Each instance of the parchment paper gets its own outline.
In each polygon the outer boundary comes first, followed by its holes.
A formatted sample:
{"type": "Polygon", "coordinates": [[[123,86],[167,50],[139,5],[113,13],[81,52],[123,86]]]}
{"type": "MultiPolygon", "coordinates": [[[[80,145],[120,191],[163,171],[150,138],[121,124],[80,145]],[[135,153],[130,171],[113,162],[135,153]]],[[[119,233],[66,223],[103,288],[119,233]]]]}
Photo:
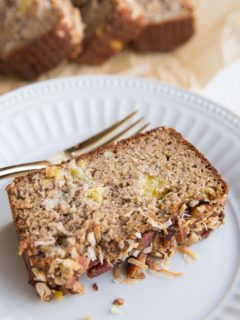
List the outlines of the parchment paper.
{"type": "MultiPolygon", "coordinates": [[[[175,84],[183,87],[198,90],[204,85],[225,65],[240,57],[240,0],[192,0],[197,9],[197,31],[195,36],[186,44],[173,52],[165,54],[137,54],[126,50],[114,57],[102,66],[98,67],[82,66],[76,63],[65,63],[54,70],[43,76],[38,81],[65,76],[89,74],[121,74],[149,78],[158,79],[164,82],[175,84]]],[[[7,75],[0,71],[0,94],[21,86],[29,83],[7,75]]]]}

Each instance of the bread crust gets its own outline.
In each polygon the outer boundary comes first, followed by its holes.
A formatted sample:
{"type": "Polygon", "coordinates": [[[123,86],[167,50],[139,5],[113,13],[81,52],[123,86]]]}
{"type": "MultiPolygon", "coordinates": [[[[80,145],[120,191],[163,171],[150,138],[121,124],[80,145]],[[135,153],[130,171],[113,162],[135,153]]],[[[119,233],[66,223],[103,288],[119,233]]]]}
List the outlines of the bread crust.
{"type": "Polygon", "coordinates": [[[36,39],[30,43],[26,46],[11,53],[4,58],[4,62],[7,67],[22,78],[26,80],[33,80],[37,79],[40,75],[54,68],[66,59],[74,57],[81,51],[81,46],[72,43],[70,34],[68,32],[67,28],[63,25],[59,25],[54,29],[36,39]]]}

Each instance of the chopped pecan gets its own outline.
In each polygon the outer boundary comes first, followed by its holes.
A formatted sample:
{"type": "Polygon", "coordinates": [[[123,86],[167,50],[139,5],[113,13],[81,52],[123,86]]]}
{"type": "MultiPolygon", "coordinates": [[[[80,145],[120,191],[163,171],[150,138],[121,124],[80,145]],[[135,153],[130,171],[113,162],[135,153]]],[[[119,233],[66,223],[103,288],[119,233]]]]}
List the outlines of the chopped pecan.
{"type": "Polygon", "coordinates": [[[124,303],[124,299],[122,298],[118,298],[114,300],[113,303],[114,305],[118,306],[122,306],[124,303]]]}
{"type": "Polygon", "coordinates": [[[110,270],[111,268],[112,270],[112,265],[110,264],[106,261],[104,261],[102,265],[100,262],[96,265],[87,270],[87,275],[89,278],[93,278],[98,276],[110,270]]]}
{"type": "Polygon", "coordinates": [[[139,280],[145,279],[145,275],[141,270],[140,268],[135,265],[131,264],[128,264],[127,267],[127,276],[128,278],[137,279],[141,279],[139,280]]]}
{"type": "Polygon", "coordinates": [[[114,241],[109,241],[109,242],[102,240],[101,239],[100,245],[102,249],[106,254],[113,253],[119,253],[121,250],[118,243],[114,241]]]}
{"type": "MultiPolygon", "coordinates": [[[[128,262],[127,269],[127,276],[128,278],[137,279],[144,279],[145,277],[145,275],[142,271],[142,270],[139,266],[129,263],[128,262]]],[[[140,262],[143,263],[147,262],[146,261],[147,255],[142,252],[141,252],[136,259],[140,262]]]]}
{"type": "Polygon", "coordinates": [[[180,228],[180,229],[177,235],[177,242],[181,244],[184,244],[186,240],[187,236],[187,233],[186,228],[180,228]]]}
{"type": "Polygon", "coordinates": [[[137,247],[141,250],[145,248],[150,246],[152,242],[155,232],[153,231],[146,231],[142,236],[141,240],[139,242],[139,247],[137,247]]]}
{"type": "Polygon", "coordinates": [[[208,230],[204,230],[198,234],[204,239],[206,239],[210,234],[213,230],[211,229],[206,229],[208,230]]]}
{"type": "Polygon", "coordinates": [[[92,285],[92,289],[95,291],[98,291],[99,289],[99,287],[97,283],[95,283],[92,285]]]}
{"type": "Polygon", "coordinates": [[[148,255],[146,259],[146,265],[151,269],[152,269],[154,265],[154,261],[152,257],[148,255]]]}
{"type": "Polygon", "coordinates": [[[88,270],[92,268],[93,267],[97,266],[100,262],[99,260],[94,260],[96,261],[92,261],[89,263],[88,270]]]}
{"type": "Polygon", "coordinates": [[[35,286],[37,292],[39,296],[42,301],[49,301],[53,298],[53,294],[52,290],[48,287],[46,283],[42,282],[37,282],[35,286]]]}

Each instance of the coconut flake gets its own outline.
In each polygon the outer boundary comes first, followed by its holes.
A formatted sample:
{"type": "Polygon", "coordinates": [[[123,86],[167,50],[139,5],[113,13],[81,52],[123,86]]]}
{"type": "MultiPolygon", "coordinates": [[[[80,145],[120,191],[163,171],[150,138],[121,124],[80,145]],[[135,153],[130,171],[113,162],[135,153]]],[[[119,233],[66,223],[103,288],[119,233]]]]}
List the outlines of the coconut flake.
{"type": "Polygon", "coordinates": [[[134,258],[129,258],[128,261],[128,263],[135,265],[141,269],[143,270],[148,269],[148,266],[144,263],[134,258]]]}
{"type": "Polygon", "coordinates": [[[184,258],[187,263],[188,263],[192,260],[196,260],[195,261],[200,259],[200,256],[196,253],[184,246],[179,246],[177,250],[181,253],[182,253],[184,258]]]}
{"type": "Polygon", "coordinates": [[[115,305],[113,305],[110,310],[110,313],[118,315],[122,314],[121,313],[119,310],[119,308],[115,305]]]}
{"type": "Polygon", "coordinates": [[[53,239],[39,240],[35,241],[34,245],[36,246],[34,247],[41,246],[46,246],[55,244],[55,239],[51,238],[53,239]]]}
{"type": "Polygon", "coordinates": [[[189,206],[192,208],[199,204],[199,200],[192,200],[189,202],[189,206]]]}
{"type": "Polygon", "coordinates": [[[42,203],[43,207],[45,207],[45,209],[49,211],[55,209],[59,204],[59,199],[57,198],[52,198],[54,199],[48,198],[46,198],[42,203]]]}
{"type": "Polygon", "coordinates": [[[141,239],[142,238],[142,234],[140,232],[136,232],[135,235],[138,239],[141,239]]]}
{"type": "Polygon", "coordinates": [[[150,273],[155,276],[159,276],[171,279],[171,278],[175,277],[179,277],[183,276],[183,273],[177,272],[173,272],[166,269],[157,269],[151,270],[150,268],[149,273],[150,273]]]}
{"type": "Polygon", "coordinates": [[[97,260],[96,254],[94,248],[90,246],[87,248],[88,253],[88,257],[90,261],[94,261],[97,260]]]}
{"type": "Polygon", "coordinates": [[[103,264],[104,256],[102,249],[99,247],[98,250],[98,257],[101,264],[103,264]]]}
{"type": "Polygon", "coordinates": [[[87,236],[87,239],[89,243],[90,243],[92,247],[95,247],[96,245],[96,240],[94,232],[89,232],[87,236]]]}

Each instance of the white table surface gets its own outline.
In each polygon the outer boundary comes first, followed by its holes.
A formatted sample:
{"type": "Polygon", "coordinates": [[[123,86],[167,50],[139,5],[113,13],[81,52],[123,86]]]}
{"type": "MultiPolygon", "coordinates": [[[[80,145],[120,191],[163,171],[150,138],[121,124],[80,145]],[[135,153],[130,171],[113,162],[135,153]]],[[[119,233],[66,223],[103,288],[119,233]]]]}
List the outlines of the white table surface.
{"type": "Polygon", "coordinates": [[[233,112],[240,116],[240,59],[235,62],[221,70],[208,84],[203,90],[202,93],[204,96],[214,101],[227,108],[233,112]]]}

